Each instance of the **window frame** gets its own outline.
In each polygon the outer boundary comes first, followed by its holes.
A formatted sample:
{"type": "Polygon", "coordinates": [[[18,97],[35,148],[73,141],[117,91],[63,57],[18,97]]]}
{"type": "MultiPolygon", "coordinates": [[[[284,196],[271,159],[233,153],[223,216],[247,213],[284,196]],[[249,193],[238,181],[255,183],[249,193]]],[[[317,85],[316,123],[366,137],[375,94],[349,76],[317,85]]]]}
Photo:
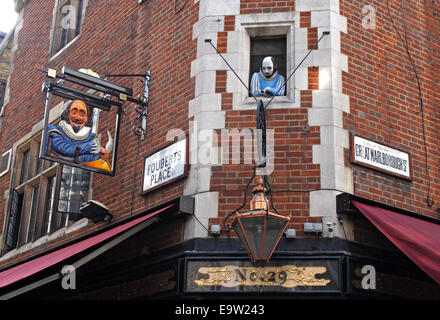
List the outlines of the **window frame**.
{"type": "Polygon", "coordinates": [[[58,56],[74,43],[81,36],[82,30],[84,24],[85,16],[86,9],[88,4],[88,0],[59,0],[55,0],[55,3],[53,11],[52,27],[51,29],[50,38],[49,53],[50,61],[54,59],[58,56]],[[61,42],[63,33],[62,22],[64,18],[61,14],[62,7],[66,5],[73,5],[71,3],[67,4],[67,2],[74,2],[74,7],[78,10],[77,14],[76,19],[77,26],[73,29],[69,29],[68,33],[70,33],[68,37],[69,40],[61,47],[61,42]],[[78,9],[80,1],[82,1],[82,8],[78,9]]]}
{"type": "MultiPolygon", "coordinates": [[[[9,192],[5,198],[8,204],[5,208],[2,243],[1,241],[0,246],[1,251],[19,252],[27,248],[36,246],[41,243],[41,239],[51,237],[53,233],[55,239],[60,235],[56,232],[65,228],[68,233],[70,227],[75,228],[73,225],[79,226],[88,224],[88,220],[79,216],[72,218],[64,219],[65,215],[72,217],[72,214],[61,212],[59,222],[66,221],[65,225],[61,225],[51,231],[52,225],[48,223],[47,230],[50,232],[41,232],[43,225],[42,219],[45,212],[45,206],[47,190],[47,184],[50,177],[55,176],[55,191],[52,211],[52,215],[55,216],[59,213],[58,207],[60,187],[63,169],[63,164],[44,160],[41,172],[37,172],[40,152],[43,130],[43,119],[33,127],[31,132],[26,135],[14,144],[12,148],[12,153],[13,173],[10,180],[9,192]],[[38,207],[38,212],[35,223],[39,224],[34,231],[34,235],[32,241],[28,241],[29,224],[31,219],[30,212],[31,200],[33,188],[39,184],[38,207]],[[22,169],[23,154],[26,150],[30,150],[31,158],[29,169],[30,173],[27,180],[20,184],[20,177],[22,169]],[[16,212],[14,217],[16,225],[12,227],[13,234],[9,233],[11,227],[9,221],[12,208],[12,203],[14,196],[14,192],[17,192],[17,202],[22,196],[22,203],[20,212],[16,212]],[[77,223],[77,220],[83,221],[77,223]]],[[[60,110],[64,109],[64,102],[61,102],[50,111],[50,119],[51,123],[55,123],[60,120],[59,116],[60,110]]],[[[89,184],[87,195],[88,199],[92,199],[92,193],[93,173],[90,173],[89,184]]]]}
{"type": "Polygon", "coordinates": [[[13,188],[21,195],[23,195],[23,202],[22,209],[20,213],[20,222],[18,226],[16,244],[16,248],[35,241],[43,236],[47,235],[47,233],[42,234],[43,215],[46,210],[45,205],[45,201],[48,179],[53,176],[56,176],[55,187],[55,192],[57,189],[57,183],[58,177],[63,167],[56,163],[51,164],[48,160],[43,162],[43,168],[41,172],[37,174],[37,164],[39,160],[39,146],[41,142],[41,134],[37,134],[17,148],[17,160],[16,169],[18,174],[12,183],[13,188]],[[37,205],[34,230],[32,233],[32,239],[29,239],[29,228],[32,217],[31,209],[33,200],[33,191],[36,186],[39,186],[37,205]],[[30,152],[28,176],[21,184],[22,176],[23,156],[26,151],[30,152]]]}
{"type": "MultiPolygon", "coordinates": [[[[277,70],[280,75],[286,80],[288,75],[286,75],[287,71],[287,36],[260,36],[256,37],[250,37],[250,56],[249,83],[249,89],[251,86],[251,81],[253,74],[261,70],[261,64],[264,57],[270,56],[274,57],[275,62],[278,66],[277,70]],[[278,48],[275,50],[267,50],[265,54],[263,55],[259,52],[252,51],[253,43],[256,47],[260,46],[255,43],[262,41],[271,41],[274,43],[278,41],[282,42],[282,49],[284,49],[284,52],[278,48]],[[285,60],[280,62],[277,56],[281,56],[285,60]],[[253,68],[253,60],[258,57],[253,68]],[[274,51],[279,51],[276,55],[274,51]],[[282,54],[277,54],[280,52],[282,54]],[[271,51],[270,53],[267,51],[271,51]]],[[[286,96],[286,90],[284,90],[285,93],[281,96],[286,96]]],[[[249,97],[252,95],[249,91],[249,97]]]]}
{"type": "MultiPolygon", "coordinates": [[[[287,79],[293,70],[297,53],[295,50],[295,28],[297,21],[297,15],[294,11],[289,13],[248,14],[238,16],[237,31],[241,33],[239,45],[232,50],[238,54],[241,67],[238,73],[242,79],[250,79],[250,74],[255,71],[250,70],[251,38],[272,37],[286,37],[286,74],[285,81],[287,81],[285,91],[285,95],[276,97],[272,102],[269,108],[300,108],[300,92],[295,87],[295,77],[291,77],[288,82],[287,79]]],[[[245,87],[238,83],[233,74],[228,75],[228,92],[233,92],[233,110],[255,110],[255,99],[249,95],[245,87]]],[[[259,97],[265,104],[272,98],[259,97]]]]}

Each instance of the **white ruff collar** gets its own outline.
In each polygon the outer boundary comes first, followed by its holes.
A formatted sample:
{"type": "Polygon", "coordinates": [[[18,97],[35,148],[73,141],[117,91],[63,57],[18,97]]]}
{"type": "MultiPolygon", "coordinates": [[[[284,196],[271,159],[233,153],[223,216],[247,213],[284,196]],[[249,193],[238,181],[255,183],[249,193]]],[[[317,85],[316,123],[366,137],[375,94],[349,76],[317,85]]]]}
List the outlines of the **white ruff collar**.
{"type": "Polygon", "coordinates": [[[271,81],[277,76],[278,72],[276,71],[271,75],[273,76],[267,77],[260,71],[260,74],[264,80],[269,81],[271,81]]]}
{"type": "Polygon", "coordinates": [[[67,121],[61,120],[63,121],[60,121],[59,125],[69,138],[73,140],[80,141],[87,139],[90,133],[91,129],[90,127],[85,126],[78,131],[78,133],[75,133],[71,125],[66,122],[67,121]]]}

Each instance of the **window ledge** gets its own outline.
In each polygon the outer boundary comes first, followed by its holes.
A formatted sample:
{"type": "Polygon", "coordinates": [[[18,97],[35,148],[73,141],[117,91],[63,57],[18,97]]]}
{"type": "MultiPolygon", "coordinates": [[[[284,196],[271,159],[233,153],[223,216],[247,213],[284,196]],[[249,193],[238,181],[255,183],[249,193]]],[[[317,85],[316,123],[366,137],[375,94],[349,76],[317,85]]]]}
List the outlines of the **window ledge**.
{"type": "Polygon", "coordinates": [[[25,244],[19,248],[11,250],[1,257],[0,256],[0,261],[4,261],[15,257],[30,250],[38,247],[46,243],[51,241],[62,237],[65,235],[80,229],[84,227],[88,224],[88,218],[83,218],[73,224],[69,227],[62,228],[56,231],[52,234],[41,237],[33,242],[25,244]]]}
{"type": "Polygon", "coordinates": [[[49,59],[49,62],[51,62],[53,61],[60,56],[74,43],[80,38],[81,34],[81,33],[77,36],[65,46],[59,51],[49,59]]]}
{"type": "MultiPolygon", "coordinates": [[[[299,101],[296,101],[292,98],[288,96],[277,96],[271,102],[268,109],[278,109],[295,108],[299,108],[300,104],[299,101]]],[[[233,110],[256,110],[256,102],[254,98],[250,97],[245,97],[242,101],[238,103],[233,103],[233,110]]],[[[272,98],[264,97],[254,97],[258,100],[262,100],[265,106],[267,105],[272,98]]],[[[299,91],[294,94],[295,97],[299,97],[299,91]]]]}

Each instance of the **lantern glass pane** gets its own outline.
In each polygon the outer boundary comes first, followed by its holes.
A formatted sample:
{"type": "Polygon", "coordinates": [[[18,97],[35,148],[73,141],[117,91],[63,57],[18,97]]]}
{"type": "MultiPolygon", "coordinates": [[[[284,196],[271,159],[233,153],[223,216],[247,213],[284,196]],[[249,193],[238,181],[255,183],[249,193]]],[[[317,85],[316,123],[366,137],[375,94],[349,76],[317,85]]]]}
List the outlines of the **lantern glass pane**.
{"type": "Polygon", "coordinates": [[[251,217],[242,218],[241,221],[247,238],[251,247],[252,252],[256,259],[261,259],[264,234],[264,230],[265,216],[249,216],[251,217]]]}
{"type": "Polygon", "coordinates": [[[269,214],[267,224],[266,236],[264,250],[264,259],[269,259],[272,252],[278,243],[278,242],[281,237],[287,223],[287,221],[278,217],[269,214]]]}
{"type": "Polygon", "coordinates": [[[252,258],[250,251],[250,248],[249,248],[245,237],[242,229],[241,228],[240,224],[237,220],[237,222],[233,224],[234,231],[235,231],[241,242],[244,247],[251,257],[252,258]]]}

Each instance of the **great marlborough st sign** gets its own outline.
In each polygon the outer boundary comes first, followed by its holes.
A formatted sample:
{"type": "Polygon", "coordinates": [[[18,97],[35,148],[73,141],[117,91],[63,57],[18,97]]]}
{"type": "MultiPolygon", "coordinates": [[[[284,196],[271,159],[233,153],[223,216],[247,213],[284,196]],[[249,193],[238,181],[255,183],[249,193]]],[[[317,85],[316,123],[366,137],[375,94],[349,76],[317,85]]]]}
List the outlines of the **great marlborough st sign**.
{"type": "Polygon", "coordinates": [[[411,180],[410,156],[408,153],[371,141],[358,136],[352,135],[351,138],[351,159],[353,163],[364,166],[386,173],[397,176],[404,179],[411,180]]]}
{"type": "Polygon", "coordinates": [[[144,167],[144,175],[142,192],[146,193],[184,177],[187,175],[187,160],[188,150],[187,137],[145,158],[144,167]]]}

